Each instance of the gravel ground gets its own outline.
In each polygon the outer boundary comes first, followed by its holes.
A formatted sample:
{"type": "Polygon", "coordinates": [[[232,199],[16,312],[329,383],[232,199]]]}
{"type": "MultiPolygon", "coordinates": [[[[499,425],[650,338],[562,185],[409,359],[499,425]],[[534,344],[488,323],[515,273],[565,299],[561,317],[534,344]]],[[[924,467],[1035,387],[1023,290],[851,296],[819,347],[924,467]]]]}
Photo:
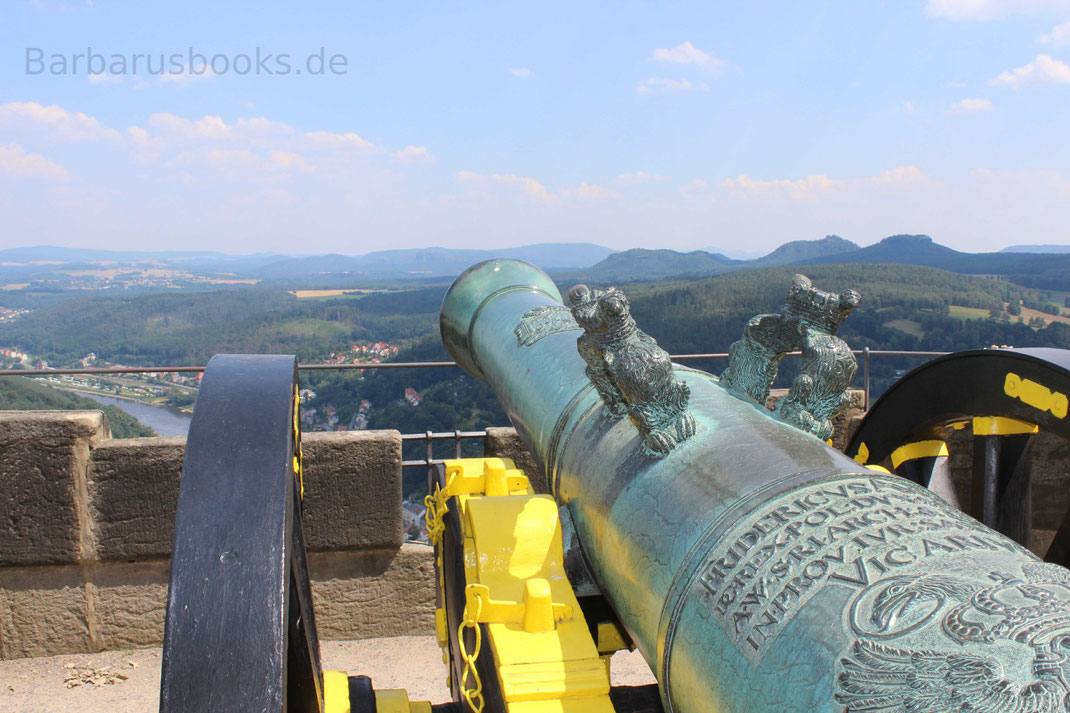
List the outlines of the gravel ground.
{"type": "MultiPolygon", "coordinates": [[[[0,661],[0,713],[152,713],[158,710],[161,649],[133,650],[0,661]]],[[[411,700],[428,700],[437,704],[451,699],[445,684],[446,668],[434,637],[411,637],[321,642],[321,655],[324,668],[371,676],[375,688],[405,688],[411,700]]],[[[639,652],[619,652],[612,660],[612,680],[614,685],[639,685],[655,681],[639,652]]]]}

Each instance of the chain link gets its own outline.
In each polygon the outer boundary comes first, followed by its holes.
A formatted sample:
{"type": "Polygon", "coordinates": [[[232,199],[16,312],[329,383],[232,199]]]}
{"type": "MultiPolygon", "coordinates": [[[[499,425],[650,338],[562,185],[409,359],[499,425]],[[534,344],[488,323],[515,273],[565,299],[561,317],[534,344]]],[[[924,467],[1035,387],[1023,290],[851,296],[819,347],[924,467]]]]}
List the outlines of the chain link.
{"type": "Polygon", "coordinates": [[[475,612],[470,612],[467,601],[462,617],[462,622],[458,628],[458,640],[460,655],[465,664],[460,685],[462,696],[468,704],[473,713],[482,713],[484,706],[484,701],[482,693],[482,684],[476,669],[476,664],[481,648],[481,631],[478,622],[482,607],[482,597],[475,593],[469,600],[475,602],[475,612]],[[465,628],[471,628],[474,632],[474,646],[471,655],[467,650],[465,639],[465,628]],[[475,685],[469,690],[468,683],[470,675],[475,685]]]}
{"type": "MultiPolygon", "coordinates": [[[[462,696],[473,713],[482,713],[484,706],[481,681],[475,664],[480,652],[482,633],[478,623],[483,604],[481,595],[474,593],[470,601],[475,602],[475,612],[470,611],[467,600],[462,616],[462,620],[457,633],[460,656],[465,664],[460,683],[462,696]],[[468,652],[464,636],[466,627],[474,631],[474,644],[472,652],[468,652]],[[469,688],[469,681],[473,682],[473,687],[469,688]]],[[[440,577],[439,587],[444,587],[442,541],[445,528],[444,517],[448,511],[449,485],[443,490],[436,482],[434,492],[425,497],[424,504],[426,509],[425,518],[429,539],[435,547],[436,561],[440,577]]]]}
{"type": "Polygon", "coordinates": [[[434,493],[426,496],[424,500],[425,508],[425,520],[430,542],[436,547],[440,545],[445,528],[444,517],[448,509],[447,500],[444,493],[436,482],[434,493]]]}

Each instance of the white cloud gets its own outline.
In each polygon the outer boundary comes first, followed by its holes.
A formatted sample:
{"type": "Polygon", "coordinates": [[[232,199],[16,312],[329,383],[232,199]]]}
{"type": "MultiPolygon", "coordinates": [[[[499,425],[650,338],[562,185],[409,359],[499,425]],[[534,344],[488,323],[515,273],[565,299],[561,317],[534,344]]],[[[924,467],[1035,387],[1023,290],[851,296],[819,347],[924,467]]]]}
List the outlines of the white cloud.
{"type": "Polygon", "coordinates": [[[170,71],[162,74],[157,78],[159,82],[165,84],[172,84],[178,86],[187,86],[194,82],[214,77],[222,74],[216,71],[210,65],[205,64],[202,72],[196,73],[187,70],[186,66],[182,65],[180,71],[174,72],[170,71]]]}
{"type": "Polygon", "coordinates": [[[854,180],[858,183],[897,188],[911,189],[925,187],[943,189],[943,184],[913,165],[909,165],[886,170],[875,176],[854,180]]]}
{"type": "Polygon", "coordinates": [[[1047,44],[1051,44],[1056,47],[1062,47],[1070,45],[1070,21],[1069,21],[1054,27],[1047,33],[1038,37],[1038,42],[1047,44]]]}
{"type": "Polygon", "coordinates": [[[81,112],[71,112],[55,105],[45,106],[35,102],[12,102],[0,105],[0,124],[16,124],[27,125],[34,128],[43,128],[63,139],[72,140],[90,140],[107,139],[112,140],[120,138],[120,133],[112,129],[102,127],[96,119],[81,112]]]}
{"type": "Polygon", "coordinates": [[[937,187],[941,185],[915,166],[904,166],[884,171],[875,176],[852,179],[835,179],[823,174],[814,174],[798,179],[777,179],[767,180],[755,179],[743,174],[734,178],[723,179],[717,186],[726,189],[732,197],[744,199],[763,198],[808,202],[815,202],[863,186],[886,187],[896,189],[912,189],[922,187],[937,187]]]}
{"type": "Polygon", "coordinates": [[[38,154],[26,153],[18,144],[6,147],[0,146],[0,176],[17,179],[34,178],[40,178],[56,180],[63,180],[67,178],[67,170],[63,167],[38,154]]]}
{"type": "Polygon", "coordinates": [[[1014,88],[1037,87],[1061,84],[1070,84],[1070,66],[1045,54],[1039,54],[1034,61],[1024,66],[1006,71],[989,81],[990,85],[1014,88]]]}
{"type": "Polygon", "coordinates": [[[766,180],[754,179],[742,173],[735,178],[728,178],[721,181],[719,187],[726,189],[735,197],[748,198],[759,196],[766,197],[788,198],[794,200],[814,200],[823,195],[842,190],[846,185],[844,181],[832,179],[825,174],[815,174],[799,179],[780,179],[766,180]]]}
{"type": "Polygon", "coordinates": [[[1070,0],[929,0],[926,6],[926,13],[930,17],[953,20],[980,21],[1001,19],[1013,14],[1030,14],[1063,13],[1070,11],[1070,0]]]}
{"type": "Polygon", "coordinates": [[[273,150],[268,154],[271,167],[282,170],[312,171],[312,167],[303,156],[295,152],[278,150],[273,150]]]}
{"type": "Polygon", "coordinates": [[[524,68],[508,68],[509,73],[516,77],[521,78],[526,78],[530,77],[532,73],[530,69],[524,68]]]}
{"type": "Polygon", "coordinates": [[[232,124],[227,124],[219,115],[207,115],[200,119],[191,120],[168,113],[157,113],[149,116],[148,125],[153,129],[172,138],[191,140],[242,141],[255,142],[275,142],[281,138],[294,136],[295,130],[290,125],[260,117],[248,119],[240,118],[232,124]]]}
{"type": "Polygon", "coordinates": [[[299,154],[287,151],[271,150],[265,156],[249,149],[214,148],[202,151],[184,151],[179,153],[176,158],[179,163],[200,165],[220,171],[227,171],[239,168],[254,169],[260,171],[310,171],[312,166],[299,154]]]}
{"type": "Polygon", "coordinates": [[[583,200],[604,200],[619,197],[619,194],[612,190],[599,185],[582,182],[575,192],[576,197],[583,200]]]}
{"type": "Polygon", "coordinates": [[[362,153],[373,153],[379,151],[378,147],[373,143],[352,132],[342,133],[332,133],[322,130],[311,132],[304,134],[304,140],[312,146],[331,150],[342,149],[347,149],[362,153]]]}
{"type": "Polygon", "coordinates": [[[696,66],[709,74],[717,74],[723,67],[725,62],[697,48],[688,40],[672,48],[659,48],[654,51],[652,58],[657,61],[696,66]]]}
{"type": "Polygon", "coordinates": [[[419,146],[409,145],[393,154],[396,159],[405,163],[432,163],[436,161],[435,156],[431,154],[427,148],[423,146],[419,146]]]}
{"type": "Polygon", "coordinates": [[[618,174],[614,179],[616,183],[623,185],[633,185],[642,183],[653,180],[656,181],[664,180],[665,176],[658,174],[652,174],[639,170],[640,171],[618,174]]]}
{"type": "Polygon", "coordinates": [[[637,92],[641,94],[649,93],[653,89],[662,89],[666,91],[675,91],[708,90],[709,87],[703,82],[693,82],[687,79],[655,78],[649,78],[640,81],[637,85],[637,92]]]}
{"type": "Polygon", "coordinates": [[[177,156],[177,160],[182,163],[199,164],[219,170],[228,169],[238,166],[245,166],[250,167],[257,166],[261,161],[260,157],[254,152],[248,149],[232,149],[216,148],[203,151],[182,151],[177,156]]]}
{"type": "Polygon", "coordinates": [[[988,98],[967,98],[954,102],[948,110],[949,114],[967,114],[985,112],[991,112],[995,110],[993,103],[988,98]]]}
{"type": "Polygon", "coordinates": [[[533,201],[542,203],[551,201],[552,197],[543,184],[533,178],[520,176],[513,174],[495,174],[485,175],[465,170],[457,172],[458,179],[467,182],[478,184],[491,182],[509,186],[519,187],[533,201]]]}
{"type": "Polygon", "coordinates": [[[903,101],[903,109],[908,113],[912,114],[917,112],[917,106],[911,101],[903,101]]]}
{"type": "Polygon", "coordinates": [[[118,84],[122,83],[122,76],[108,73],[90,73],[87,78],[91,84],[118,84]]]}

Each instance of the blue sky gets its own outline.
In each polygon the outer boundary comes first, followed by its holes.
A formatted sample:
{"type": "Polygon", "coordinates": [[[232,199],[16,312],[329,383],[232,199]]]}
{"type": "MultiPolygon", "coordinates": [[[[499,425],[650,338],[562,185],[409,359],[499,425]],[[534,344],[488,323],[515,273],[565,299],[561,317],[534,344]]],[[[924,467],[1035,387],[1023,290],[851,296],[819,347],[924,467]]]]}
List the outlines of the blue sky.
{"type": "Polygon", "coordinates": [[[926,0],[891,2],[552,3],[158,3],[69,0],[7,1],[0,40],[0,244],[318,252],[361,253],[385,247],[485,247],[549,241],[591,241],[614,247],[723,248],[761,253],[791,239],[815,239],[832,232],[866,245],[894,233],[921,232],[963,251],[995,250],[1013,243],[1070,243],[1070,0],[926,0]],[[190,48],[220,70],[190,74],[190,48]],[[238,73],[260,48],[261,72],[238,73]],[[321,50],[327,63],[337,54],[334,71],[315,72],[321,50]],[[85,56],[89,47],[99,58],[89,74],[85,56]],[[291,71],[281,76],[280,53],[291,71]]]}

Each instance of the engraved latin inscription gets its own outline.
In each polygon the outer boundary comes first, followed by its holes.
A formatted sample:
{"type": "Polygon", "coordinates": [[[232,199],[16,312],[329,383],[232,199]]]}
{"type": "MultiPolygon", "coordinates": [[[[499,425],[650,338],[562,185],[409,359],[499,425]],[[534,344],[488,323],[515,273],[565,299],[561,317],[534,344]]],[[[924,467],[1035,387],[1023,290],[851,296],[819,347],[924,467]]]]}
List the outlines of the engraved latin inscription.
{"type": "Polygon", "coordinates": [[[939,503],[934,497],[904,481],[880,477],[835,479],[799,488],[775,499],[724,535],[707,560],[699,578],[712,612],[748,657],[757,657],[813,596],[831,583],[861,590],[880,580],[903,574],[910,566],[937,555],[973,550],[1026,552],[1010,541],[997,536],[970,518],[939,503]]]}

